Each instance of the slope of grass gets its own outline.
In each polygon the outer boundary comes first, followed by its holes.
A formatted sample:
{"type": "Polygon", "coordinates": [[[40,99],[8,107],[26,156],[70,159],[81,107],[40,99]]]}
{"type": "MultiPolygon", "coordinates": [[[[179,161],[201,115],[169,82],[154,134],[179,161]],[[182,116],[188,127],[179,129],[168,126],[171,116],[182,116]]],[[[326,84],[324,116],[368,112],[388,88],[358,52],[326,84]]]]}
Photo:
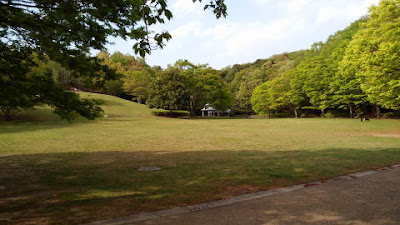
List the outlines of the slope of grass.
{"type": "Polygon", "coordinates": [[[229,197],[235,195],[336,176],[346,173],[400,163],[400,120],[373,120],[362,124],[358,120],[342,119],[228,119],[223,120],[203,119],[171,119],[152,116],[149,109],[144,106],[106,95],[81,93],[83,97],[100,98],[106,100],[105,113],[107,117],[94,121],[82,119],[70,123],[57,119],[48,108],[27,113],[28,121],[0,122],[0,218],[6,223],[18,224],[39,223],[76,224],[147,211],[162,209],[229,197]],[[140,172],[136,169],[143,166],[159,166],[162,170],[153,172],[140,172]]]}

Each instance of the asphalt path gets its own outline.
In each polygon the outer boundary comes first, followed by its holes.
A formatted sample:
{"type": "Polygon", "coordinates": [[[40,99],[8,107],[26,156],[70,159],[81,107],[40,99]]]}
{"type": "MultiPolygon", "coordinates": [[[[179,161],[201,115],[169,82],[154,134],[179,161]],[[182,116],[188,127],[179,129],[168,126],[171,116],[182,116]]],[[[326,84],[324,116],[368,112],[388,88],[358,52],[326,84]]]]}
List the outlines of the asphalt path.
{"type": "Polygon", "coordinates": [[[284,193],[280,193],[275,195],[252,200],[245,201],[211,209],[168,216],[149,220],[125,223],[134,225],[138,224],[153,225],[289,225],[319,225],[323,224],[332,225],[345,225],[400,225],[400,168],[384,171],[355,179],[338,181],[325,183],[321,185],[309,187],[295,191],[284,193]]]}

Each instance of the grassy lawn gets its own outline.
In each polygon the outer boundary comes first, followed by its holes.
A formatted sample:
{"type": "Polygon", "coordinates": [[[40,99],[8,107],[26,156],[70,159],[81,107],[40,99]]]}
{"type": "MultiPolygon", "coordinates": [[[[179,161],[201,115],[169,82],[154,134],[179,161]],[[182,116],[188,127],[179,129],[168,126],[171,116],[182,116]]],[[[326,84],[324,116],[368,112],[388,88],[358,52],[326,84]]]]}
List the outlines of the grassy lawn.
{"type": "Polygon", "coordinates": [[[48,108],[26,113],[24,121],[0,122],[0,224],[76,224],[219,199],[236,195],[332,177],[356,171],[400,163],[400,120],[374,120],[363,123],[355,119],[191,119],[174,119],[154,117],[145,106],[104,95],[81,93],[85,96],[105,99],[107,104],[104,108],[108,117],[93,121],[79,119],[71,123],[59,120],[48,108]],[[159,166],[162,170],[151,172],[140,172],[136,169],[143,166],[159,166]]]}

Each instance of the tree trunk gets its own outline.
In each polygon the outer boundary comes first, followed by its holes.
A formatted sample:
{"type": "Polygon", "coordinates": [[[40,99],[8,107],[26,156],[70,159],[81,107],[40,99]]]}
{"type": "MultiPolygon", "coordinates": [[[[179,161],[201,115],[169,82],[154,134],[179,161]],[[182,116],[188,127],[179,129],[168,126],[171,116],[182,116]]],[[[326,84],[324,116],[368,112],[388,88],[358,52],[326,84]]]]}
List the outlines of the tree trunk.
{"type": "Polygon", "coordinates": [[[196,105],[196,101],[194,97],[192,96],[190,96],[189,105],[190,112],[191,116],[195,116],[196,105]]]}
{"type": "Polygon", "coordinates": [[[141,104],[141,100],[140,96],[137,96],[137,101],[140,105],[141,104]]]}
{"type": "Polygon", "coordinates": [[[376,105],[376,118],[379,119],[381,115],[380,106],[378,105],[376,105]]]}
{"type": "Polygon", "coordinates": [[[321,109],[321,117],[325,117],[325,109],[321,109]]]}
{"type": "Polygon", "coordinates": [[[349,106],[350,118],[353,118],[353,107],[350,103],[349,106]]]}
{"type": "Polygon", "coordinates": [[[298,113],[296,108],[294,108],[294,111],[293,109],[295,116],[295,118],[298,118],[298,113]]]}

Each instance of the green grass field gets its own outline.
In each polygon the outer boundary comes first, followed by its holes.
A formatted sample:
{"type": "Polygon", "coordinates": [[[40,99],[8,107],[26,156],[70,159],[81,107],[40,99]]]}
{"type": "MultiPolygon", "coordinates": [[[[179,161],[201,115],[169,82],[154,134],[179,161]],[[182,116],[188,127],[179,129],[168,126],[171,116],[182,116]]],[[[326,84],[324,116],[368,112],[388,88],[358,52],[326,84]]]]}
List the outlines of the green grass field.
{"type": "Polygon", "coordinates": [[[22,114],[24,121],[0,122],[0,224],[76,224],[214,200],[241,194],[328,178],[356,171],[400,163],[400,120],[373,120],[362,124],[359,120],[343,119],[178,119],[154,117],[145,106],[105,95],[81,93],[85,97],[106,99],[105,113],[109,117],[91,121],[79,119],[71,123],[59,120],[48,108],[22,114]],[[162,170],[151,172],[138,172],[141,166],[159,166],[162,170]]]}

